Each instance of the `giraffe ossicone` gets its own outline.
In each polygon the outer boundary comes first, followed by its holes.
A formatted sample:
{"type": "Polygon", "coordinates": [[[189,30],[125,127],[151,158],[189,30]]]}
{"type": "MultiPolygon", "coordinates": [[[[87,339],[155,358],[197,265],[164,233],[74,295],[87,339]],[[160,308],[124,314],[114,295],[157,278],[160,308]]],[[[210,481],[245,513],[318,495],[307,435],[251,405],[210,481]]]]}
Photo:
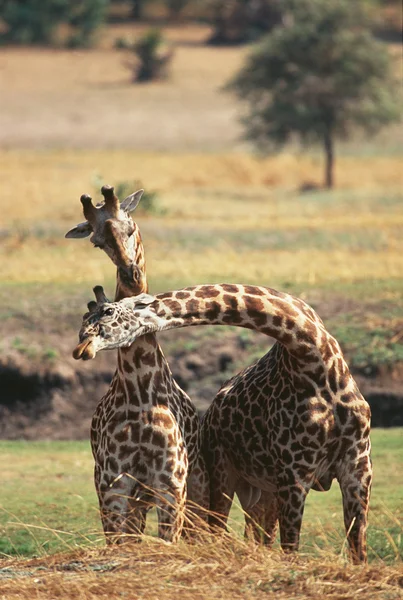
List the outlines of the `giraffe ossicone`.
{"type": "Polygon", "coordinates": [[[202,425],[202,446],[210,477],[210,523],[220,528],[225,524],[234,493],[252,509],[250,526],[255,516],[271,542],[279,519],[281,543],[284,550],[297,550],[306,496],[311,489],[321,491],[329,489],[333,479],[337,479],[342,490],[344,519],[351,555],[354,562],[366,561],[366,530],[372,474],[370,454],[370,409],[354,381],[339,345],[313,309],[301,299],[266,287],[231,284],[213,284],[196,286],[145,298],[139,296],[112,303],[99,303],[83,320],[76,358],[84,358],[88,344],[93,344],[92,353],[105,349],[123,346],[152,332],[193,325],[233,325],[259,331],[275,339],[276,343],[265,356],[224,384],[206,413],[202,425]]]}

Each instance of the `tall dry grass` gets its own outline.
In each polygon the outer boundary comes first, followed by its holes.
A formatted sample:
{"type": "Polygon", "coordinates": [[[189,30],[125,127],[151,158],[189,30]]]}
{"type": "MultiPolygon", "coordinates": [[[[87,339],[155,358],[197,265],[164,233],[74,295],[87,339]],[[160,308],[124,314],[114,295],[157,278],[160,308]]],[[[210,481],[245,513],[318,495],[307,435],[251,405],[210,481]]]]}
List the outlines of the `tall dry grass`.
{"type": "Polygon", "coordinates": [[[220,538],[204,533],[202,543],[168,545],[155,538],[145,537],[142,543],[118,548],[90,549],[79,549],[66,553],[29,560],[12,559],[3,561],[0,573],[1,583],[1,597],[9,600],[39,598],[77,598],[89,600],[97,598],[146,598],[150,600],[175,600],[179,597],[185,599],[216,600],[260,598],[292,599],[325,597],[340,600],[355,598],[366,600],[396,600],[402,597],[403,573],[401,564],[386,566],[381,563],[368,566],[354,567],[347,563],[344,557],[325,552],[316,560],[305,556],[285,556],[279,551],[270,551],[234,537],[224,536],[220,538]]]}

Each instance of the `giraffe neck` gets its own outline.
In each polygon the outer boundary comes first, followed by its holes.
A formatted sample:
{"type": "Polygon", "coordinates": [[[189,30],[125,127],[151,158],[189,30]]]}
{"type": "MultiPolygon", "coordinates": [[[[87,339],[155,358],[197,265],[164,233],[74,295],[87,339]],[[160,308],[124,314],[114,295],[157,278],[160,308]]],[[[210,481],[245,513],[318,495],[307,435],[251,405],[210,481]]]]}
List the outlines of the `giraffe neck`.
{"type": "Polygon", "coordinates": [[[135,409],[144,411],[156,406],[164,406],[168,405],[169,381],[173,377],[154,333],[143,335],[127,348],[119,348],[118,355],[117,377],[121,382],[121,387],[124,391],[124,402],[135,409]]]}
{"type": "MultiPolygon", "coordinates": [[[[155,333],[150,333],[133,342],[129,347],[118,349],[117,376],[121,383],[126,404],[138,409],[145,410],[158,405],[165,404],[164,387],[166,374],[169,378],[170,370],[156,337],[155,333]]],[[[137,266],[135,273],[137,277],[130,278],[126,269],[117,268],[117,275],[115,297],[116,301],[148,292],[148,284],[146,276],[145,256],[144,249],[139,228],[134,223],[134,231],[129,254],[133,265],[137,266]]]]}
{"type": "Polygon", "coordinates": [[[336,353],[341,355],[341,351],[336,341],[326,330],[321,320],[312,308],[300,299],[269,288],[228,284],[216,284],[214,285],[202,285],[157,295],[153,308],[156,317],[154,322],[146,329],[151,331],[165,330],[180,327],[202,325],[233,325],[258,331],[272,337],[286,347],[290,354],[305,364],[312,361],[328,359],[336,353]]]}

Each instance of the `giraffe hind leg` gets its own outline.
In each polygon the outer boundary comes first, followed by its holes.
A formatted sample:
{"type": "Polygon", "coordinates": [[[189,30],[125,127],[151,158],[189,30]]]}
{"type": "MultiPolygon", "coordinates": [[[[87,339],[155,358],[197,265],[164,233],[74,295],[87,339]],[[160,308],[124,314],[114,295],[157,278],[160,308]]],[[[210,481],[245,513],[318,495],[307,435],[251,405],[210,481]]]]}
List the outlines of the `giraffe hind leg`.
{"type": "Polygon", "coordinates": [[[358,564],[367,562],[367,531],[369,503],[372,480],[372,467],[369,454],[361,459],[358,463],[353,465],[349,468],[344,465],[342,473],[339,478],[339,482],[342,493],[344,520],[351,558],[354,564],[358,564]]]}
{"type": "Polygon", "coordinates": [[[284,552],[293,552],[299,549],[300,534],[306,497],[313,479],[313,473],[305,473],[303,477],[290,469],[286,469],[288,470],[278,474],[278,507],[279,523],[281,546],[284,552]]]}
{"type": "Polygon", "coordinates": [[[262,491],[259,501],[245,513],[245,537],[249,539],[254,539],[257,543],[262,544],[270,548],[274,542],[278,525],[278,502],[276,492],[262,491]]]}
{"type": "Polygon", "coordinates": [[[206,527],[208,520],[208,514],[210,503],[210,494],[209,477],[203,456],[200,453],[187,481],[187,495],[185,525],[183,531],[184,537],[192,537],[198,532],[206,527]]]}

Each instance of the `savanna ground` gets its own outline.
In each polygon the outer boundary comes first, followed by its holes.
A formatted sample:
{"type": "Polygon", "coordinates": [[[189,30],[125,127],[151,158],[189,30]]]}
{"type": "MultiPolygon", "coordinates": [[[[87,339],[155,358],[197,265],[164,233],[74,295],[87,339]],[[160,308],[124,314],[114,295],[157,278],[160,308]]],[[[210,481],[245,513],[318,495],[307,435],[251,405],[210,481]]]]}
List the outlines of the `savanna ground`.
{"type": "Polygon", "coordinates": [[[312,492],[308,497],[302,534],[300,556],[293,558],[283,556],[277,544],[272,553],[242,541],[243,516],[239,507],[233,507],[229,523],[230,533],[221,539],[205,534],[198,543],[168,546],[153,537],[156,527],[155,518],[150,519],[144,543],[112,550],[104,547],[92,478],[92,460],[88,442],[0,442],[0,448],[3,458],[0,523],[1,538],[0,547],[4,560],[0,562],[1,598],[67,597],[90,598],[175,598],[179,594],[185,598],[316,598],[320,595],[341,599],[358,597],[367,599],[382,598],[393,600],[402,597],[403,575],[402,561],[403,551],[403,490],[401,485],[403,454],[403,429],[374,430],[373,437],[373,455],[375,470],[369,529],[369,567],[352,567],[348,565],[342,521],[341,496],[337,484],[326,494],[312,492]]]}
{"type": "MultiPolygon", "coordinates": [[[[170,80],[133,87],[122,54],[112,48],[115,37],[132,34],[127,27],[116,26],[106,29],[96,50],[78,51],[3,48],[0,55],[0,173],[1,180],[0,245],[1,365],[12,368],[19,383],[11,401],[2,391],[2,437],[86,437],[90,414],[102,388],[87,386],[76,402],[74,384],[101,371],[110,377],[114,354],[105,354],[79,369],[70,356],[84,309],[94,284],[103,284],[112,297],[115,271],[101,251],[91,249],[89,241],[64,240],[64,233],[82,219],[79,196],[86,191],[98,199],[100,184],[129,182],[129,192],[140,181],[146,190],[157,191],[153,209],[136,213],[146,249],[148,278],[152,292],[205,282],[229,281],[266,285],[294,293],[311,302],[341,343],[364,392],[401,393],[403,352],[402,281],[403,250],[402,129],[396,125],[369,142],[358,138],[338,146],[335,191],[314,189],[322,180],[322,158],[319,153],[291,148],[272,157],[258,158],[239,140],[238,103],[220,89],[240,65],[247,48],[210,48],[203,45],[206,27],[169,27],[166,34],[176,45],[170,80]],[[64,385],[40,409],[31,397],[38,372],[45,381],[59,378],[64,385]],[[308,183],[313,189],[300,191],[308,183]]],[[[285,559],[277,548],[271,555],[243,542],[240,535],[242,516],[235,508],[230,522],[234,534],[219,541],[207,536],[204,544],[167,547],[151,536],[128,552],[103,549],[92,479],[92,465],[87,442],[3,442],[0,446],[3,462],[0,498],[2,531],[1,598],[67,597],[192,598],[299,598],[326,595],[333,598],[402,598],[402,429],[373,430],[375,478],[369,530],[370,567],[353,568],[346,565],[339,491],[310,495],[305,518],[301,554],[297,559],[285,559]]],[[[191,397],[205,408],[222,381],[268,349],[268,338],[233,329],[202,328],[161,334],[161,344],[177,370],[191,397]],[[219,374],[203,367],[216,346],[226,359],[219,374]]],[[[400,47],[391,45],[390,52],[398,58],[400,47]]]]}

